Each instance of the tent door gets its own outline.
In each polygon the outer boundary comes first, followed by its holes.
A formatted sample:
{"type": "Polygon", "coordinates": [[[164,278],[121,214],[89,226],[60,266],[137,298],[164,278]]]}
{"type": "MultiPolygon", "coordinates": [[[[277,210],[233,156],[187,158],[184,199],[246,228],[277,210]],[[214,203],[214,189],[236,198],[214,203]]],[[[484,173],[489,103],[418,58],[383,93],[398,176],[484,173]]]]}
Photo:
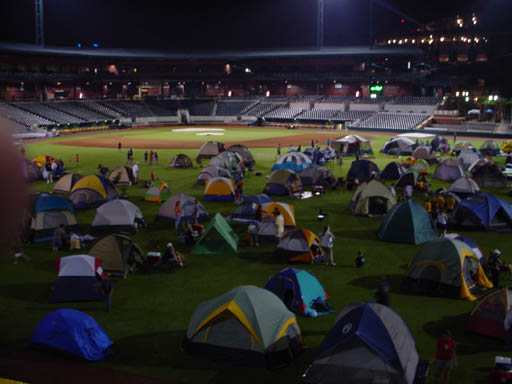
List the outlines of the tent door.
{"type": "Polygon", "coordinates": [[[432,292],[439,290],[441,283],[442,275],[442,271],[440,266],[433,264],[426,264],[422,269],[417,282],[418,287],[421,291],[432,292]]]}

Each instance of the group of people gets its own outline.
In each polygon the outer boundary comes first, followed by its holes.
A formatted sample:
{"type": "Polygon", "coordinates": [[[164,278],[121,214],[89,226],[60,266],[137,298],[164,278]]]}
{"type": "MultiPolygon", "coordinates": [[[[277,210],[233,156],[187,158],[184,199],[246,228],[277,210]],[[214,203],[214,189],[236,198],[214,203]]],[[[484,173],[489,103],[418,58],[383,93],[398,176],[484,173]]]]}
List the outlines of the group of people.
{"type": "Polygon", "coordinates": [[[59,166],[58,160],[53,159],[49,162],[45,162],[47,163],[43,166],[42,173],[43,179],[46,180],[46,183],[53,183],[54,181],[54,177],[57,176],[57,173],[59,166]]]}
{"type": "Polygon", "coordinates": [[[149,165],[158,164],[158,154],[156,151],[150,150],[148,153],[147,149],[144,153],[144,161],[145,163],[149,163],[149,165]]]}

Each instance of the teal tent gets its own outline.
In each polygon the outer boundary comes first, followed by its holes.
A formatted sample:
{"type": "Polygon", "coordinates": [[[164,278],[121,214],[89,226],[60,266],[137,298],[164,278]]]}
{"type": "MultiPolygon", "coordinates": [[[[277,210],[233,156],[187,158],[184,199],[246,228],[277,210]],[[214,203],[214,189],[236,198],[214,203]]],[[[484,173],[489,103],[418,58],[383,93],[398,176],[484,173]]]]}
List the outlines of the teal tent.
{"type": "Polygon", "coordinates": [[[429,215],[422,205],[410,199],[408,199],[394,206],[386,215],[379,229],[378,234],[379,238],[384,241],[405,243],[418,244],[429,242],[438,238],[438,234],[429,215]]]}
{"type": "Polygon", "coordinates": [[[236,234],[224,218],[218,213],[217,213],[202,235],[198,240],[191,252],[193,254],[238,254],[238,237],[236,234]]]}

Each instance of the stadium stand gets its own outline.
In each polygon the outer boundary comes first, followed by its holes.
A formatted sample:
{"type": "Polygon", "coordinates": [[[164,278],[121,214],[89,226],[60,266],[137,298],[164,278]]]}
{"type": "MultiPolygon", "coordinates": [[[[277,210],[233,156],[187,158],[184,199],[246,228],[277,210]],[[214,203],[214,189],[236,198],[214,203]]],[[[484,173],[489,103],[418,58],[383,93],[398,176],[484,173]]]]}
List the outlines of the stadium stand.
{"type": "Polygon", "coordinates": [[[54,108],[48,103],[29,102],[27,103],[22,103],[16,104],[16,107],[41,116],[49,120],[56,122],[60,124],[77,124],[85,122],[85,120],[78,117],[59,110],[54,108]]]}
{"type": "Polygon", "coordinates": [[[430,115],[424,114],[403,114],[383,113],[379,113],[374,116],[366,120],[355,123],[354,126],[360,127],[380,129],[387,129],[408,130],[416,128],[419,124],[423,122],[430,117],[430,115]]]}
{"type": "Polygon", "coordinates": [[[220,116],[237,116],[241,115],[246,111],[250,109],[258,103],[258,101],[218,101],[215,115],[220,116]]]}
{"type": "Polygon", "coordinates": [[[84,108],[94,111],[103,115],[109,118],[119,119],[127,116],[126,115],[101,103],[97,101],[91,100],[78,101],[78,104],[84,108]]]}
{"type": "Polygon", "coordinates": [[[332,120],[343,121],[352,121],[365,120],[375,115],[375,112],[369,111],[338,111],[338,113],[334,116],[333,116],[332,120]]]}
{"type": "Polygon", "coordinates": [[[179,102],[172,100],[167,101],[157,100],[147,100],[143,102],[146,106],[153,114],[155,116],[177,116],[177,111],[179,107],[179,102]]]}
{"type": "Polygon", "coordinates": [[[362,104],[378,104],[388,102],[392,100],[392,97],[388,96],[382,96],[374,98],[369,97],[365,96],[365,97],[356,98],[353,102],[355,103],[362,104]]]}
{"type": "Polygon", "coordinates": [[[109,101],[103,101],[102,103],[110,107],[112,107],[128,116],[137,117],[147,117],[154,116],[154,114],[148,106],[140,101],[113,100],[109,101]]]}
{"type": "Polygon", "coordinates": [[[290,101],[297,102],[310,102],[308,103],[314,102],[321,99],[322,97],[323,96],[313,95],[301,95],[297,96],[293,99],[290,101]]]}
{"type": "Polygon", "coordinates": [[[54,108],[69,114],[79,117],[85,121],[92,122],[103,121],[111,118],[103,114],[83,108],[80,104],[72,102],[54,102],[49,104],[54,108]]]}
{"type": "Polygon", "coordinates": [[[12,133],[21,133],[30,132],[31,129],[25,125],[17,122],[6,117],[0,114],[0,125],[3,130],[9,129],[12,133]]]}
{"type": "Polygon", "coordinates": [[[54,125],[55,121],[47,119],[41,116],[28,111],[23,109],[18,108],[12,104],[0,103],[0,115],[13,121],[28,127],[35,125],[54,125]]]}
{"type": "Polygon", "coordinates": [[[188,108],[190,115],[195,116],[208,116],[212,115],[215,104],[213,101],[196,101],[195,103],[191,103],[188,107],[188,108]]]}
{"type": "Polygon", "coordinates": [[[303,109],[291,108],[285,107],[281,107],[268,113],[264,115],[265,118],[278,119],[284,119],[286,120],[293,119],[298,115],[303,112],[303,109]]]}
{"type": "Polygon", "coordinates": [[[251,116],[260,117],[284,105],[282,104],[270,103],[260,103],[255,106],[249,110],[246,111],[245,114],[251,116]]]}
{"type": "Polygon", "coordinates": [[[427,97],[419,96],[421,97],[407,96],[400,96],[402,97],[398,97],[394,98],[391,102],[392,104],[409,105],[435,105],[439,103],[441,99],[434,97],[427,97]]]}
{"type": "Polygon", "coordinates": [[[327,96],[327,97],[318,101],[320,103],[337,103],[344,104],[344,103],[352,101],[354,98],[353,96],[327,96]]]}
{"type": "Polygon", "coordinates": [[[315,109],[311,109],[313,110],[306,111],[299,115],[297,118],[307,120],[323,120],[321,121],[329,120],[336,115],[339,111],[337,110],[315,109]]]}

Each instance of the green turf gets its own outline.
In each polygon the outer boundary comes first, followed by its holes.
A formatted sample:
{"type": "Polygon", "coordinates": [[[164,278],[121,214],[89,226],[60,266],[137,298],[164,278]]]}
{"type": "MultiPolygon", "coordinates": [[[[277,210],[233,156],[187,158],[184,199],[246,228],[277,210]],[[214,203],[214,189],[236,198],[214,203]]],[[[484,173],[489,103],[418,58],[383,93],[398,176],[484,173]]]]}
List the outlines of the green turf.
{"type": "MultiPolygon", "coordinates": [[[[268,262],[268,256],[274,250],[270,247],[250,248],[241,243],[239,256],[189,256],[190,248],[178,247],[187,257],[187,268],[166,273],[134,274],[123,280],[116,280],[112,312],[106,313],[103,303],[48,304],[49,293],[56,274],[51,261],[55,257],[69,255],[67,251],[52,253],[50,244],[24,246],[24,252],[32,258],[17,265],[4,264],[0,270],[0,306],[5,309],[0,324],[2,330],[0,344],[16,350],[27,348],[32,332],[39,321],[52,310],[63,307],[76,308],[92,315],[114,340],[116,354],[96,366],[153,377],[174,379],[189,383],[212,382],[296,383],[309,364],[315,352],[335,320],[335,314],[318,318],[297,317],[308,349],[287,368],[275,371],[252,367],[234,367],[188,356],[179,349],[191,315],[198,303],[223,293],[237,285],[248,284],[263,286],[269,278],[285,266],[268,262]]],[[[398,288],[406,266],[420,246],[380,242],[375,234],[381,219],[352,216],[348,208],[351,194],[346,191],[329,191],[323,196],[300,201],[283,198],[277,200],[294,204],[298,226],[320,233],[324,225],[315,219],[319,207],[328,213],[327,220],[336,236],[335,249],[336,267],[317,265],[299,265],[317,276],[331,297],[330,302],[337,312],[350,302],[372,300],[378,276],[386,274],[392,286],[391,305],[407,323],[416,341],[418,350],[423,358],[430,359],[435,352],[435,341],[441,330],[448,328],[452,330],[459,349],[459,367],[453,371],[451,383],[485,383],[496,355],[504,355],[503,344],[492,340],[463,332],[464,320],[475,304],[461,300],[408,295],[400,292],[398,288]],[[359,248],[364,252],[368,263],[362,270],[351,267],[359,248]]],[[[63,158],[69,171],[94,174],[99,162],[111,168],[125,162],[126,150],[67,147],[53,144],[58,139],[26,146],[27,157],[45,154],[63,158]],[[76,152],[80,154],[80,166],[73,163],[76,152]]],[[[151,170],[160,178],[168,182],[173,193],[186,192],[201,198],[203,188],[194,184],[200,169],[179,170],[166,168],[175,153],[183,152],[192,157],[197,156],[197,150],[159,151],[160,165],[146,166],[142,160],[143,150],[134,150],[135,159],[141,161],[141,179],[147,179],[151,170]]],[[[131,200],[141,208],[150,227],[133,237],[146,252],[156,243],[162,244],[176,240],[174,228],[153,221],[160,205],[143,201],[145,190],[135,186],[126,188],[131,200]]],[[[256,170],[264,176],[250,175],[245,182],[245,193],[260,194],[275,157],[275,149],[251,149],[257,163],[256,170]]],[[[508,254],[510,234],[467,232],[487,254],[490,249],[502,248],[505,260],[512,261],[508,254]]],[[[218,211],[227,216],[235,207],[234,203],[203,203],[212,216],[218,211]]],[[[77,212],[78,221],[86,230],[95,215],[93,209],[77,212]]],[[[284,130],[251,129],[251,134],[268,137],[278,134],[290,134],[284,130]]],[[[346,158],[342,167],[331,166],[337,176],[346,175],[351,159],[346,158]]],[[[377,154],[376,162],[381,168],[393,159],[377,154]]],[[[35,190],[50,191],[51,185],[39,182],[32,185],[35,190]]],[[[377,153],[386,138],[379,136],[372,144],[377,153]]],[[[234,227],[242,238],[246,232],[246,227],[238,225],[234,227]]],[[[449,184],[433,180],[433,189],[449,184]]],[[[510,200],[503,191],[491,191],[502,198],[510,200]]],[[[141,135],[140,131],[127,132],[123,135],[141,135]]],[[[236,137],[240,137],[240,130],[235,130],[236,137]]]]}

